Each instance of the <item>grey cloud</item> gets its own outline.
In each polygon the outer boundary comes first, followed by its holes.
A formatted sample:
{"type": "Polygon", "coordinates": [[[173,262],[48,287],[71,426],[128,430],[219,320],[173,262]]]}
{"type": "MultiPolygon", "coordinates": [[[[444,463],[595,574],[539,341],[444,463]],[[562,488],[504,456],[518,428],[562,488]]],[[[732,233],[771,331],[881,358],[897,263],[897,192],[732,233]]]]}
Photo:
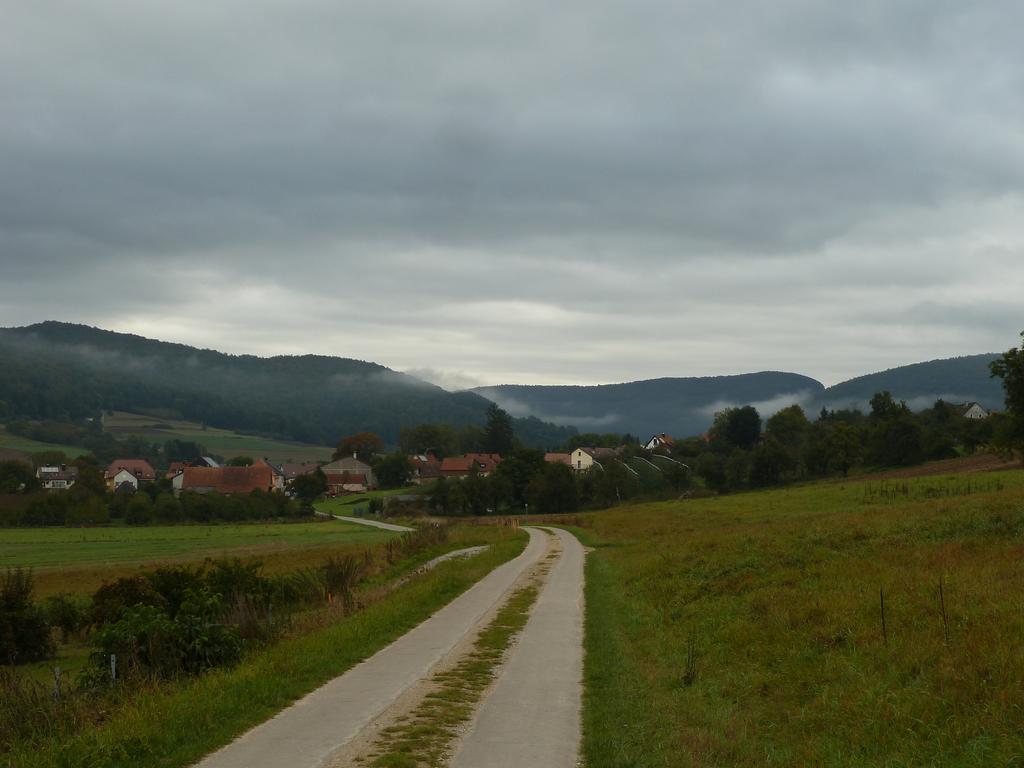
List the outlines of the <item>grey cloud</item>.
{"type": "Polygon", "coordinates": [[[929,2],[848,4],[668,2],[446,2],[417,6],[314,0],[270,4],[185,2],[144,8],[126,0],[102,0],[70,7],[8,3],[0,39],[0,324],[18,324],[50,318],[82,321],[241,352],[321,352],[375,360],[454,387],[465,370],[473,383],[604,381],[787,368],[831,381],[893,364],[1004,347],[1015,339],[1024,266],[1024,151],[1020,4],[929,2]]]}

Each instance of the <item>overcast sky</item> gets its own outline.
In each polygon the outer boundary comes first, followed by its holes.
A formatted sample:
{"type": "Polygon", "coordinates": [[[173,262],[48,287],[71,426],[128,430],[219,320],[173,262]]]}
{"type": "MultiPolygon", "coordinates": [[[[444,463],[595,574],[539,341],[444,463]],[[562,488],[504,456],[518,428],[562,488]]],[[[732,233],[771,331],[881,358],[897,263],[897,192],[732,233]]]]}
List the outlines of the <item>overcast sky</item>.
{"type": "Polygon", "coordinates": [[[801,2],[450,0],[423,2],[51,0],[0,2],[0,326],[60,319],[235,352],[330,354],[371,360],[452,386],[504,383],[599,383],[657,377],[790,369],[830,383],[903,363],[1010,348],[1024,324],[1024,9],[1020,2],[801,2]]]}

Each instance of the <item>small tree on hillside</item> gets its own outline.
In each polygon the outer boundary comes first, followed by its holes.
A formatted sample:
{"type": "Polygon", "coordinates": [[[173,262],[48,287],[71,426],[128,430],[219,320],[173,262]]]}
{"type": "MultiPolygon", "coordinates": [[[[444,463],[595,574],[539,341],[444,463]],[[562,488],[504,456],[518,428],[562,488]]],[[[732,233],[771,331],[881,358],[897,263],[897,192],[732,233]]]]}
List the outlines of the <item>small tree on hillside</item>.
{"type": "Polygon", "coordinates": [[[487,420],[484,432],[485,447],[488,452],[505,454],[512,450],[514,446],[514,434],[512,417],[495,403],[491,403],[487,410],[487,420]]]}
{"type": "MultiPolygon", "coordinates": [[[[992,376],[1002,378],[1005,394],[1005,401],[1008,417],[997,433],[997,441],[1007,448],[1024,450],[1024,342],[1020,349],[1013,348],[1002,354],[1000,358],[992,363],[990,367],[992,376]]],[[[1020,335],[1024,340],[1024,331],[1020,335]]]]}
{"type": "Polygon", "coordinates": [[[375,433],[364,431],[342,438],[339,442],[333,456],[335,460],[355,455],[360,461],[369,462],[375,453],[381,452],[384,445],[383,440],[375,433]]]}

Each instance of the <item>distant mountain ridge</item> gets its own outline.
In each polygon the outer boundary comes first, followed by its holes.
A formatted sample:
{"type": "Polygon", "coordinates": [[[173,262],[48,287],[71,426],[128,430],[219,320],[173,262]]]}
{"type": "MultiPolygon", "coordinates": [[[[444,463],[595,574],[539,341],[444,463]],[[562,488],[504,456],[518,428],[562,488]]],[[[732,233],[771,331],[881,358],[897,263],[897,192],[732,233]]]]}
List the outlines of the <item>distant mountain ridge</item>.
{"type": "Polygon", "coordinates": [[[794,373],[767,371],[740,375],[685,378],[664,378],[617,384],[588,386],[502,385],[471,390],[493,400],[516,416],[531,416],[558,424],[569,424],[584,432],[628,432],[642,436],[663,432],[682,436],[703,433],[710,424],[715,412],[731,406],[753,404],[767,410],[797,402],[815,401],[825,392],[824,384],[812,378],[794,373]]]}
{"type": "MultiPolygon", "coordinates": [[[[401,428],[425,422],[443,422],[458,426],[483,424],[489,401],[471,392],[452,393],[421,380],[374,363],[344,358],[313,355],[266,357],[234,355],[89,327],[52,321],[25,327],[0,329],[0,415],[57,420],[86,418],[102,410],[170,409],[186,418],[216,426],[324,445],[334,444],[341,436],[363,430],[375,431],[393,445],[401,428]]],[[[559,444],[575,431],[530,419],[515,423],[523,442],[543,446],[559,444]]]]}
{"type": "Polygon", "coordinates": [[[858,377],[827,388],[818,380],[795,373],[764,372],[732,376],[652,379],[618,384],[587,386],[501,385],[471,390],[497,402],[515,415],[532,415],[544,420],[577,427],[581,432],[630,432],[644,438],[664,431],[677,436],[701,434],[710,426],[715,412],[729,406],[752,404],[765,416],[791,404],[800,404],[811,418],[823,407],[867,409],[868,400],[878,391],[889,390],[897,400],[906,400],[915,411],[930,406],[939,398],[952,402],[976,401],[990,409],[1003,407],[1003,392],[1000,380],[990,377],[989,364],[1000,355],[991,353],[916,363],[858,377]]]}
{"type": "Polygon", "coordinates": [[[0,418],[80,419],[104,410],[173,410],[185,418],[214,426],[323,445],[360,429],[377,432],[394,445],[400,428],[430,421],[455,425],[482,425],[488,403],[493,400],[517,417],[515,429],[526,444],[537,447],[557,447],[577,431],[631,433],[643,438],[662,431],[682,437],[705,432],[717,410],[751,403],[765,416],[790,404],[799,403],[812,417],[820,408],[865,407],[872,394],[886,389],[918,410],[941,398],[952,401],[977,401],[989,408],[1003,407],[1001,381],[990,378],[988,364],[999,355],[992,353],[924,362],[865,375],[827,388],[819,381],[797,373],[773,371],[726,376],[665,378],[596,386],[502,385],[454,393],[373,362],[318,355],[263,357],[229,354],[67,323],[47,322],[31,326],[0,329],[0,418]]]}
{"type": "Polygon", "coordinates": [[[952,402],[966,402],[975,401],[990,409],[1001,409],[1004,402],[1004,393],[1001,380],[990,376],[989,364],[1000,356],[995,352],[975,355],[941,359],[907,365],[857,377],[825,389],[824,400],[829,407],[843,407],[866,403],[874,393],[887,390],[897,399],[904,400],[915,410],[929,407],[939,398],[952,402]]]}

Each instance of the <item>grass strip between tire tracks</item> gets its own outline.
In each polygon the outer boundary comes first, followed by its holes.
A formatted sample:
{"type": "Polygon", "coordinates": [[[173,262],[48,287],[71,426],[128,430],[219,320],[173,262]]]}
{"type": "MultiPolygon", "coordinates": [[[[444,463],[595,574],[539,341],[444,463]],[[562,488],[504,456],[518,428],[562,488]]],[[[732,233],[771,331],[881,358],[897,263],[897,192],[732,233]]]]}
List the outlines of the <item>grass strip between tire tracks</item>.
{"type": "Polygon", "coordinates": [[[484,692],[493,680],[506,651],[527,622],[530,610],[538,597],[538,584],[534,582],[515,591],[490,623],[481,631],[470,652],[451,669],[434,675],[433,681],[438,687],[429,693],[408,719],[384,730],[369,763],[374,768],[419,768],[423,766],[438,767],[446,764],[447,749],[455,737],[457,727],[470,719],[484,692]]]}
{"type": "Polygon", "coordinates": [[[0,756],[0,764],[21,768],[157,768],[168,768],[189,765],[339,675],[416,626],[504,562],[522,552],[527,538],[521,535],[512,540],[498,541],[477,557],[447,561],[429,573],[402,586],[386,599],[323,629],[286,640],[253,655],[233,669],[214,671],[193,680],[152,688],[133,697],[131,705],[118,709],[99,727],[63,742],[37,749],[24,749],[0,756]]]}

